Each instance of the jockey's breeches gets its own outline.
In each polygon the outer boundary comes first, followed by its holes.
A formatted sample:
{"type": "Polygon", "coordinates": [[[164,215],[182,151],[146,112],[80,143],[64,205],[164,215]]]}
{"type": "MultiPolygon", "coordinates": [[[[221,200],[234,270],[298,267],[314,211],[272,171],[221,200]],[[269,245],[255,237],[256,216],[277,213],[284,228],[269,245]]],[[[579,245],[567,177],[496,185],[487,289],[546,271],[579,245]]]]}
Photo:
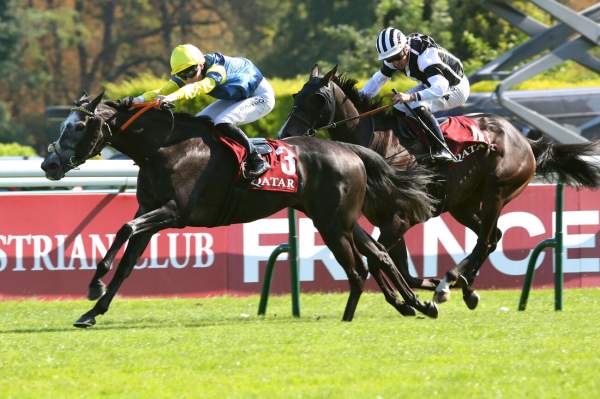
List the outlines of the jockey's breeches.
{"type": "Polygon", "coordinates": [[[199,112],[196,116],[208,116],[213,120],[215,124],[224,123],[230,123],[236,125],[241,125],[253,122],[261,118],[269,113],[273,110],[275,103],[275,96],[272,88],[266,78],[263,78],[261,82],[251,97],[241,100],[217,100],[199,112]]]}

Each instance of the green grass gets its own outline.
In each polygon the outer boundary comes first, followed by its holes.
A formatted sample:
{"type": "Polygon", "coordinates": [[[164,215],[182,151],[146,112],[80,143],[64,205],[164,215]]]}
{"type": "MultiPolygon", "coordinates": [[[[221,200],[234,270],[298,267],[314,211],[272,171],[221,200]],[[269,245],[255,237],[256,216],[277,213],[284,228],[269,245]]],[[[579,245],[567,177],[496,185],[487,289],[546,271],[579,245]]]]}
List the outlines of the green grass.
{"type": "Polygon", "coordinates": [[[109,313],[98,318],[98,325],[88,331],[71,328],[71,323],[91,305],[82,301],[0,301],[0,398],[124,397],[141,398],[223,398],[227,397],[278,398],[318,397],[323,398],[531,397],[598,397],[600,390],[598,345],[600,337],[600,288],[565,291],[565,311],[553,312],[552,291],[533,291],[527,312],[517,312],[518,291],[482,291],[480,308],[470,312],[455,293],[450,303],[442,305],[439,319],[401,318],[384,300],[382,294],[364,294],[353,323],[340,322],[346,294],[302,295],[302,319],[291,319],[289,296],[271,298],[266,319],[256,317],[257,297],[231,298],[136,300],[116,299],[109,313]]]}

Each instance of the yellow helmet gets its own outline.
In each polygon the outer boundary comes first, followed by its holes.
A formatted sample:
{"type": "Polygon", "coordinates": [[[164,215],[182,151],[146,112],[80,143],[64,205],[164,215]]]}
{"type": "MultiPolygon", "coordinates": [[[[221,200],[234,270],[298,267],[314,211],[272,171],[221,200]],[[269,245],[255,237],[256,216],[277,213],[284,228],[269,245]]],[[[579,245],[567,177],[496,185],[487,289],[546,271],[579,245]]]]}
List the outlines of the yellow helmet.
{"type": "Polygon", "coordinates": [[[199,64],[204,64],[205,60],[203,53],[195,46],[190,44],[185,44],[181,45],[177,45],[172,52],[170,60],[171,70],[172,68],[171,74],[174,75],[182,71],[191,66],[199,64]]]}

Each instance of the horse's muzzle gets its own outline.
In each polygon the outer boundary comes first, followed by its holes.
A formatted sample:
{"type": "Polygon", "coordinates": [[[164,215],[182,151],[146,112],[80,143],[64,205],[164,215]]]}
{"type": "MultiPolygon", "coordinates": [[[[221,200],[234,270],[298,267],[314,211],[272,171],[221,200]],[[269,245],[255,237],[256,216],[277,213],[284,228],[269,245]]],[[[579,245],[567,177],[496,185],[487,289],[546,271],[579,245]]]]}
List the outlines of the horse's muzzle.
{"type": "Polygon", "coordinates": [[[63,170],[59,157],[56,153],[49,153],[41,164],[41,169],[44,170],[46,177],[50,180],[59,180],[64,177],[65,173],[63,170]]]}

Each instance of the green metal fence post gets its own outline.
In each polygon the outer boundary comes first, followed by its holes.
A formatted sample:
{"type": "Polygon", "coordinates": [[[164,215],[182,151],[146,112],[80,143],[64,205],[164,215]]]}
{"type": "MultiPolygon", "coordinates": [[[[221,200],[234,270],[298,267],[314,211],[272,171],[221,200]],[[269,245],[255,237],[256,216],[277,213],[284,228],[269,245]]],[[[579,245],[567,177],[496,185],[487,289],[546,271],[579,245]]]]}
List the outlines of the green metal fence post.
{"type": "Polygon", "coordinates": [[[556,226],[554,254],[555,268],[554,272],[555,276],[554,286],[555,292],[555,311],[562,310],[563,298],[563,266],[562,262],[563,256],[563,230],[562,226],[563,194],[563,184],[559,181],[556,188],[556,205],[555,226],[556,226]]]}
{"type": "Polygon", "coordinates": [[[269,257],[267,264],[263,286],[262,288],[258,311],[258,315],[265,315],[266,311],[272,278],[273,270],[278,256],[283,253],[287,252],[290,264],[292,307],[292,313],[294,317],[300,317],[300,290],[298,264],[299,264],[298,246],[297,223],[296,213],[294,209],[288,207],[288,220],[289,226],[288,243],[281,244],[275,248],[269,257]]]}
{"type": "Polygon", "coordinates": [[[554,248],[554,263],[555,267],[554,271],[555,275],[554,281],[555,295],[555,310],[562,310],[563,278],[562,258],[563,252],[562,214],[563,206],[563,185],[560,180],[556,186],[555,217],[555,236],[551,239],[547,239],[541,242],[535,247],[529,260],[524,283],[519,302],[518,310],[523,311],[525,310],[532,285],[537,259],[543,249],[550,247],[554,248]]]}
{"type": "Polygon", "coordinates": [[[288,258],[290,263],[292,307],[292,313],[294,317],[300,317],[300,294],[299,271],[298,237],[297,230],[297,224],[296,211],[292,208],[288,208],[289,236],[289,247],[288,258]]]}
{"type": "Polygon", "coordinates": [[[269,295],[273,272],[274,266],[278,256],[282,253],[288,252],[289,248],[289,244],[279,244],[272,252],[268,259],[267,266],[265,271],[265,275],[259,304],[258,315],[263,315],[266,313],[266,309],[269,295]]]}

